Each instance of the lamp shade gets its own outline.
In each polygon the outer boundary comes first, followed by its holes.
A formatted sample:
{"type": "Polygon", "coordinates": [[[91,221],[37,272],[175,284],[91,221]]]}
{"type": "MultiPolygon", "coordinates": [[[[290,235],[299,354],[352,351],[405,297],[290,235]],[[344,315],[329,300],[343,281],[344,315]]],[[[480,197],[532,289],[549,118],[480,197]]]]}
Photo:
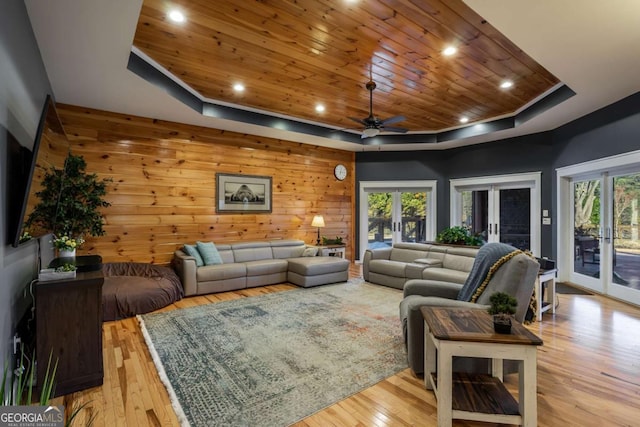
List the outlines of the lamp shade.
{"type": "Polygon", "coordinates": [[[311,226],[316,227],[325,227],[325,223],[322,215],[317,215],[313,218],[311,226]]]}

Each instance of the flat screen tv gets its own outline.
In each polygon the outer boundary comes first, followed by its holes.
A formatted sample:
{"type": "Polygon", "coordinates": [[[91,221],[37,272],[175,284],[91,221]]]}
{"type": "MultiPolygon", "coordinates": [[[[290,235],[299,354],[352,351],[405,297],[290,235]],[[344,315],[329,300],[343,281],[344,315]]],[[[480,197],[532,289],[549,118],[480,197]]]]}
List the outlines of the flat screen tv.
{"type": "Polygon", "coordinates": [[[48,95],[44,103],[32,151],[31,161],[22,197],[15,200],[20,201],[19,215],[14,216],[20,221],[14,228],[15,233],[10,234],[11,244],[15,247],[29,240],[22,237],[25,231],[33,238],[41,237],[50,231],[32,227],[26,230],[24,224],[29,215],[38,201],[36,193],[40,191],[42,180],[46,171],[52,167],[62,169],[69,152],[69,143],[55,108],[55,104],[52,97],[48,95]]]}
{"type": "Polygon", "coordinates": [[[1,126],[2,132],[6,135],[7,147],[6,163],[3,166],[6,172],[6,176],[5,180],[7,189],[5,202],[6,210],[6,228],[7,244],[13,244],[22,220],[20,216],[26,186],[29,179],[32,160],[32,153],[30,149],[23,146],[8,129],[1,126]]]}

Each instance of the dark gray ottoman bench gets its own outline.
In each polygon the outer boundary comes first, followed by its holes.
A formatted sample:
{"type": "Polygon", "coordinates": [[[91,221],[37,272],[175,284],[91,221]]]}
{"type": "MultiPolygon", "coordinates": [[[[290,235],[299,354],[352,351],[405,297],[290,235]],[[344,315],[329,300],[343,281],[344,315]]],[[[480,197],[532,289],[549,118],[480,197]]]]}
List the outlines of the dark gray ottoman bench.
{"type": "Polygon", "coordinates": [[[289,282],[302,287],[310,287],[339,282],[346,282],[348,278],[349,261],[338,257],[326,256],[318,256],[314,257],[305,257],[288,259],[288,268],[287,279],[289,282]]]}

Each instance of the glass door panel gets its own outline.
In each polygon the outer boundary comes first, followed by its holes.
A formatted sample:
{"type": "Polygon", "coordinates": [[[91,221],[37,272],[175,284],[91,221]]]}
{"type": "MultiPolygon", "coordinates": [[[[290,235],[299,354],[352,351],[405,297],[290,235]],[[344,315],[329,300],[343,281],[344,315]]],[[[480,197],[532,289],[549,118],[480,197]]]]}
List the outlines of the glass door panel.
{"type": "Polygon", "coordinates": [[[604,287],[601,279],[601,261],[602,257],[601,232],[602,228],[601,217],[601,179],[594,179],[590,180],[573,182],[573,228],[574,239],[573,272],[583,277],[576,280],[597,291],[602,291],[604,287]]]}
{"type": "Polygon", "coordinates": [[[481,236],[485,242],[503,242],[523,250],[531,250],[531,188],[503,189],[496,185],[487,190],[461,190],[461,225],[469,229],[472,234],[481,236]]]}
{"type": "Polygon", "coordinates": [[[613,188],[612,195],[612,247],[611,294],[638,303],[640,299],[640,243],[638,219],[640,208],[640,173],[628,175],[617,176],[612,179],[613,188]]]}
{"type": "Polygon", "coordinates": [[[418,192],[403,192],[399,193],[401,206],[401,219],[399,224],[400,234],[400,240],[403,242],[421,242],[426,241],[427,209],[428,201],[428,193],[424,191],[418,192]]]}
{"type": "Polygon", "coordinates": [[[558,248],[559,268],[559,280],[567,280],[595,291],[640,306],[640,231],[638,222],[640,214],[640,151],[637,151],[569,166],[557,169],[558,183],[558,222],[559,244],[558,248]]]}
{"type": "Polygon", "coordinates": [[[484,242],[504,242],[519,248],[529,250],[536,256],[540,256],[540,229],[541,219],[540,172],[534,173],[451,179],[451,214],[450,221],[451,225],[461,225],[468,228],[470,232],[482,238],[484,242]]]}
{"type": "Polygon", "coordinates": [[[358,250],[361,260],[366,249],[373,249],[383,247],[389,247],[398,242],[416,242],[431,241],[435,239],[436,217],[437,208],[436,204],[437,180],[424,181],[360,181],[358,210],[359,224],[358,250]]]}
{"type": "Polygon", "coordinates": [[[472,234],[482,236],[483,240],[487,241],[488,237],[488,223],[489,215],[488,210],[489,190],[463,190],[461,193],[462,200],[461,209],[462,216],[460,224],[468,229],[472,234]]]}
{"type": "Polygon", "coordinates": [[[368,235],[367,240],[368,244],[367,248],[372,249],[389,246],[391,246],[393,237],[392,234],[392,223],[393,193],[389,192],[367,192],[368,204],[368,235]]]}
{"type": "Polygon", "coordinates": [[[522,250],[531,250],[531,190],[528,188],[519,188],[517,189],[501,189],[499,192],[499,233],[498,237],[500,242],[506,243],[522,250]]]}

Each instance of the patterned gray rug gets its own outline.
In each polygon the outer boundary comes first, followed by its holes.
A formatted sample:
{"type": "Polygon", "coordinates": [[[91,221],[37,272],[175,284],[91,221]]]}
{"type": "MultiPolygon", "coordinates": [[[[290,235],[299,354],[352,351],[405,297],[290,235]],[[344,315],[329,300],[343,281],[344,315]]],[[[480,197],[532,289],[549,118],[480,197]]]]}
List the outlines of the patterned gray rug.
{"type": "Polygon", "coordinates": [[[154,314],[138,316],[146,340],[161,377],[171,397],[177,415],[183,425],[202,426],[284,426],[289,425],[366,388],[406,368],[407,364],[398,316],[398,306],[403,294],[398,290],[364,283],[360,282],[300,289],[154,314]]]}

